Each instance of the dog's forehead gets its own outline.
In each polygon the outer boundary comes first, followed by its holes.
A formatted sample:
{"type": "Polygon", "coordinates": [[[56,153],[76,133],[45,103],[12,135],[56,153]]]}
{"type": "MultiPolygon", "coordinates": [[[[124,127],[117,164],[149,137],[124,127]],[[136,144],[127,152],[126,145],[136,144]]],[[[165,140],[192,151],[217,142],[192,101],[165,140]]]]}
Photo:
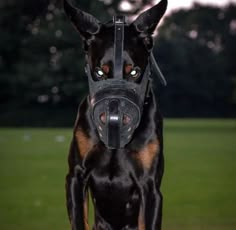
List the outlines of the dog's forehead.
{"type": "MultiPolygon", "coordinates": [[[[114,41],[115,27],[114,25],[106,25],[106,24],[102,26],[100,31],[96,37],[100,40],[100,43],[103,43],[112,46],[114,45],[114,41]]],[[[130,45],[134,46],[141,40],[137,31],[136,31],[132,25],[125,25],[124,28],[124,46],[128,46],[130,45]]]]}
{"type": "MultiPolygon", "coordinates": [[[[100,62],[101,65],[104,64],[108,63],[113,60],[114,56],[114,47],[110,47],[112,48],[107,49],[101,59],[100,62]]],[[[133,59],[128,51],[124,50],[123,54],[123,58],[125,62],[130,64],[134,64],[134,60],[133,59]]]]}
{"type": "MultiPolygon", "coordinates": [[[[114,50],[114,25],[104,25],[101,29],[99,33],[95,36],[91,44],[91,56],[95,56],[97,60],[98,61],[102,63],[106,63],[113,60],[114,50]]],[[[138,57],[139,60],[141,55],[147,52],[146,51],[146,50],[142,40],[139,36],[138,31],[137,33],[131,25],[126,25],[124,28],[124,60],[130,63],[137,62],[135,61],[138,57]]]]}

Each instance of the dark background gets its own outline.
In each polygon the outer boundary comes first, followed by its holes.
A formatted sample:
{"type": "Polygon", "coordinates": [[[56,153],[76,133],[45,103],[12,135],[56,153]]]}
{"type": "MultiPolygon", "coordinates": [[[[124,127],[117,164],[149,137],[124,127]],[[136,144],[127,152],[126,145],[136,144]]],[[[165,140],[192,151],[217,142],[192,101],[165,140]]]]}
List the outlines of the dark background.
{"type": "MultiPolygon", "coordinates": [[[[62,9],[60,0],[0,0],[0,126],[72,126],[75,119],[78,106],[80,101],[88,92],[87,81],[84,71],[84,56],[79,35],[74,29],[64,14],[62,9]]],[[[167,87],[162,86],[154,76],[154,86],[164,117],[196,117],[223,118],[236,117],[236,5],[228,5],[223,8],[195,4],[192,9],[175,11],[164,19],[159,27],[154,49],[154,53],[168,83],[167,87]]],[[[103,4],[107,1],[95,1],[81,0],[76,2],[76,6],[94,15],[101,21],[109,20],[116,11],[120,1],[113,0],[110,5],[103,4]]],[[[130,15],[136,13],[152,1],[143,0],[141,5],[134,7],[133,12],[129,12],[130,15]]]]}

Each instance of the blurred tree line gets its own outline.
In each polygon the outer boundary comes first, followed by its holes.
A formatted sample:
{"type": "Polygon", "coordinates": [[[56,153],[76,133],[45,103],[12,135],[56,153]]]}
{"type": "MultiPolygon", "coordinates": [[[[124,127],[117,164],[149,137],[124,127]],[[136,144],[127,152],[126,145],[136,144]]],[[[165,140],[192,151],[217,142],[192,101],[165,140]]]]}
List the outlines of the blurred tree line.
{"type": "MultiPolygon", "coordinates": [[[[60,0],[40,0],[36,1],[30,0],[1,0],[0,5],[0,125],[25,126],[72,126],[75,118],[79,102],[88,92],[86,76],[84,72],[84,55],[82,49],[80,37],[63,13],[60,0]]],[[[195,4],[191,10],[179,10],[166,17],[159,29],[154,52],[158,62],[168,82],[168,87],[162,87],[154,75],[154,84],[164,117],[236,117],[236,67],[236,5],[231,5],[221,8],[195,4]]],[[[119,4],[123,1],[102,0],[98,1],[79,0],[77,6],[93,14],[102,21],[110,19],[113,13],[122,11],[119,4]]],[[[130,1],[134,6],[131,11],[126,12],[127,15],[135,14],[143,7],[154,2],[145,0],[143,1],[130,1]]]]}

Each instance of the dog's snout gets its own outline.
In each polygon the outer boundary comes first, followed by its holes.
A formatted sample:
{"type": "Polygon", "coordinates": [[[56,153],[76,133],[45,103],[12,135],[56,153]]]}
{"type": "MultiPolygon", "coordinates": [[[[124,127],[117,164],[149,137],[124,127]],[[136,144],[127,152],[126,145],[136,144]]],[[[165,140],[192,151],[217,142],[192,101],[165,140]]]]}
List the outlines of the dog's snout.
{"type": "MultiPolygon", "coordinates": [[[[129,116],[125,114],[124,113],[122,121],[123,125],[128,125],[129,124],[131,120],[130,116],[129,116]]],[[[104,124],[106,124],[107,120],[106,122],[107,119],[106,118],[106,113],[104,112],[100,114],[100,121],[104,124]]]]}
{"type": "Polygon", "coordinates": [[[123,116],[123,125],[125,125],[129,124],[131,120],[130,116],[129,116],[125,114],[123,116]]]}
{"type": "Polygon", "coordinates": [[[100,114],[100,119],[103,124],[106,124],[106,113],[104,112],[100,114]]]}

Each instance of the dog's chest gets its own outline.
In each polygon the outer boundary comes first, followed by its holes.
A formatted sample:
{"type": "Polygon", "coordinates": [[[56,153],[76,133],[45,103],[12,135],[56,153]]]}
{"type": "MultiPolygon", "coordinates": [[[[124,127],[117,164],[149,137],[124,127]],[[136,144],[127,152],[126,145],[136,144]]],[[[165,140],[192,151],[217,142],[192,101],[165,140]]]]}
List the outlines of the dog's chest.
{"type": "Polygon", "coordinates": [[[129,194],[131,190],[135,187],[131,175],[131,169],[130,164],[126,158],[126,157],[121,155],[122,153],[116,153],[107,157],[103,157],[102,161],[98,163],[91,173],[90,184],[95,196],[99,198],[108,200],[111,199],[120,199],[124,200],[129,198],[129,194]],[[122,198],[120,198],[120,194],[124,194],[122,198]]]}
{"type": "Polygon", "coordinates": [[[92,195],[94,199],[96,210],[103,218],[109,222],[117,221],[117,218],[113,219],[114,217],[118,217],[120,223],[136,225],[137,218],[139,210],[140,199],[138,189],[133,180],[131,174],[131,169],[129,169],[129,163],[124,161],[125,159],[114,157],[113,159],[111,158],[93,170],[90,180],[89,185],[92,195]]]}

